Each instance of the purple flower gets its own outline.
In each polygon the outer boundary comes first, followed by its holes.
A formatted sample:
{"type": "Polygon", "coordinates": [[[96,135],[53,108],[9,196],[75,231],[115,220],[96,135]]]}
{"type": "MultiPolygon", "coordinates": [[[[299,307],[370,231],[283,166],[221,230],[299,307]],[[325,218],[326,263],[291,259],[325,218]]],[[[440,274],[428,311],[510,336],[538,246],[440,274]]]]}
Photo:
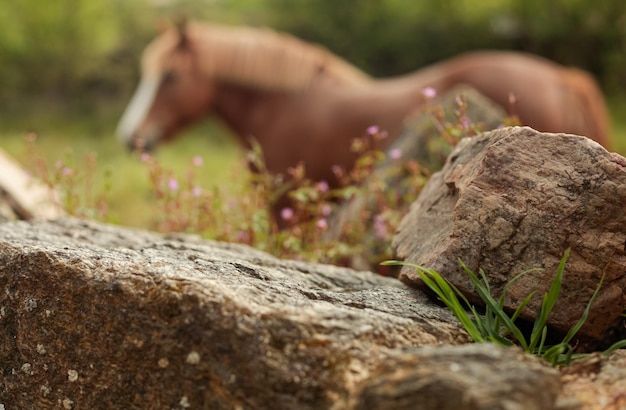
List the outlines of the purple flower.
{"type": "Polygon", "coordinates": [[[150,153],[142,152],[140,156],[140,160],[144,163],[146,163],[150,161],[151,159],[151,155],[149,154],[150,153]]]}
{"type": "Polygon", "coordinates": [[[436,97],[437,96],[437,92],[434,88],[430,87],[427,87],[422,90],[422,92],[423,96],[427,99],[432,99],[436,97]]]}
{"type": "Polygon", "coordinates": [[[170,178],[168,181],[168,188],[172,191],[176,191],[179,189],[179,185],[178,181],[174,178],[170,178]]]}
{"type": "Polygon", "coordinates": [[[332,171],[335,176],[338,177],[338,178],[343,176],[344,172],[342,167],[338,165],[333,165],[331,168],[332,171]]]}
{"type": "Polygon", "coordinates": [[[281,210],[281,218],[284,220],[291,220],[294,216],[294,212],[292,208],[286,207],[281,210]]]}
{"type": "Polygon", "coordinates": [[[197,167],[199,167],[203,165],[203,158],[200,156],[194,156],[192,160],[192,164],[197,167]]]}
{"type": "Polygon", "coordinates": [[[325,216],[329,216],[330,215],[332,211],[332,207],[328,204],[324,204],[321,209],[321,214],[325,216]]]}
{"type": "Polygon", "coordinates": [[[326,193],[329,189],[329,186],[327,182],[325,181],[321,181],[316,184],[316,186],[317,190],[322,193],[326,193]]]}
{"type": "Polygon", "coordinates": [[[321,230],[325,230],[328,228],[328,224],[325,218],[320,218],[322,219],[318,219],[316,223],[317,228],[321,230]]]}
{"type": "Polygon", "coordinates": [[[459,124],[462,130],[468,130],[470,127],[471,123],[468,117],[466,116],[462,116],[464,117],[460,118],[459,124]]]}
{"type": "Polygon", "coordinates": [[[398,148],[394,148],[389,151],[389,157],[396,160],[401,158],[403,154],[402,150],[398,148]]]}
{"type": "Polygon", "coordinates": [[[381,214],[378,214],[374,216],[374,224],[373,224],[375,232],[375,236],[379,239],[386,239],[388,236],[388,230],[384,219],[381,214]]]}
{"type": "Polygon", "coordinates": [[[379,133],[380,129],[379,126],[375,125],[372,125],[366,129],[367,134],[370,135],[374,135],[378,133],[379,133]]]}

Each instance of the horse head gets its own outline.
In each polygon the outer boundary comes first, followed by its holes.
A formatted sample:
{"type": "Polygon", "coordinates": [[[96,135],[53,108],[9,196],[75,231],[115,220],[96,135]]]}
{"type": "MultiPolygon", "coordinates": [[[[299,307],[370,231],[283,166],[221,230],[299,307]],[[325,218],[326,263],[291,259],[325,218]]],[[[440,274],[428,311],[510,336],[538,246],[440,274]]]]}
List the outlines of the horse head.
{"type": "Polygon", "coordinates": [[[117,130],[118,138],[131,149],[150,150],[157,146],[160,142],[172,139],[180,129],[203,118],[210,109],[213,101],[214,88],[211,80],[202,74],[194,44],[194,39],[187,23],[183,22],[167,30],[149,44],[143,55],[141,65],[141,79],[136,91],[122,117],[117,130]]]}

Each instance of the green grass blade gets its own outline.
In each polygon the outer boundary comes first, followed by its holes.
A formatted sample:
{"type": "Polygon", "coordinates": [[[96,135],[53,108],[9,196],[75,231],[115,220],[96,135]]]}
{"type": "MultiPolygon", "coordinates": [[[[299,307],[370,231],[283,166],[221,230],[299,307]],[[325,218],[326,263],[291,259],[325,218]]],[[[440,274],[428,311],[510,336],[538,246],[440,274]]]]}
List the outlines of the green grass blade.
{"type": "Polygon", "coordinates": [[[601,353],[604,355],[607,355],[619,349],[626,347],[626,340],[620,340],[612,345],[601,353]]]}
{"type": "Polygon", "coordinates": [[[523,310],[530,301],[534,296],[536,293],[536,291],[533,291],[525,298],[515,311],[513,315],[511,316],[511,320],[513,321],[517,320],[517,319],[523,310]]]}
{"type": "Polygon", "coordinates": [[[593,303],[597,297],[600,290],[602,286],[604,279],[604,273],[598,285],[595,290],[586,307],[580,319],[576,322],[574,326],[572,326],[563,340],[564,343],[569,343],[570,341],[580,329],[584,324],[590,312],[591,307],[593,303]]]}
{"type": "Polygon", "coordinates": [[[477,276],[461,261],[458,262],[470,277],[476,291],[483,301],[498,317],[508,331],[510,331],[521,346],[523,350],[528,351],[528,345],[520,329],[515,325],[507,314],[499,306],[499,305],[491,295],[481,283],[477,276]]]}
{"type": "MultiPolygon", "coordinates": [[[[540,268],[533,268],[524,271],[520,273],[513,277],[510,281],[506,283],[504,287],[501,295],[498,301],[499,306],[501,310],[504,310],[504,302],[510,286],[522,277],[531,272],[541,270],[540,268]]],[[[525,298],[515,311],[511,318],[514,323],[515,321],[532,298],[536,292],[533,291],[525,298]]],[[[500,320],[496,317],[496,323],[493,325],[499,329],[501,325],[500,320]]],[[[506,336],[509,332],[505,331],[502,336],[506,336]]]]}
{"type": "Polygon", "coordinates": [[[434,270],[425,268],[419,265],[400,261],[384,261],[382,265],[399,265],[408,266],[414,268],[426,286],[428,286],[437,296],[451,311],[455,317],[459,320],[464,328],[475,342],[485,342],[486,340],[477,324],[478,320],[474,321],[467,313],[463,305],[459,300],[458,296],[465,302],[467,306],[471,306],[467,300],[457,288],[450,284],[440,275],[434,270]]]}
{"type": "Polygon", "coordinates": [[[548,318],[555,305],[560,293],[563,277],[565,265],[570,253],[570,248],[568,248],[561,259],[554,279],[551,284],[549,291],[544,295],[542,304],[538,315],[534,323],[533,329],[531,333],[531,338],[529,346],[530,350],[534,351],[538,343],[542,336],[543,330],[547,323],[548,318]]]}

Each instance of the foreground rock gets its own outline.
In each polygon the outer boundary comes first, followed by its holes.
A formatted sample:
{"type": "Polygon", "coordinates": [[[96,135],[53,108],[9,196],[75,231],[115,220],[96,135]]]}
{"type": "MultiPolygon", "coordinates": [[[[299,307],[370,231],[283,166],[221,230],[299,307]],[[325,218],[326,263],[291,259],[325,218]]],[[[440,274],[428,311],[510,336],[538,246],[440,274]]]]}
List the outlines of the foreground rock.
{"type": "Polygon", "coordinates": [[[557,396],[561,390],[561,385],[557,377],[558,373],[556,369],[548,368],[539,359],[523,354],[518,348],[502,349],[486,344],[475,344],[458,347],[439,347],[408,350],[403,354],[389,358],[379,370],[364,383],[363,389],[358,396],[359,402],[356,408],[360,410],[413,409],[448,409],[452,410],[503,409],[554,409],[557,396]]]}
{"type": "MultiPolygon", "coordinates": [[[[506,307],[513,310],[531,291],[537,291],[537,295],[523,314],[524,319],[535,320],[542,294],[549,288],[560,260],[567,248],[571,248],[560,299],[549,323],[560,332],[566,332],[579,318],[604,274],[604,283],[581,334],[590,347],[612,341],[624,322],[621,314],[625,305],[626,271],[626,158],[608,152],[598,144],[584,137],[561,134],[543,134],[526,127],[513,127],[490,132],[474,138],[463,140],[450,156],[443,170],[433,176],[401,224],[393,244],[397,254],[401,258],[436,270],[477,302],[466,273],[459,267],[458,258],[477,273],[480,267],[485,271],[496,295],[501,294],[504,284],[520,272],[534,268],[543,269],[528,273],[509,288],[506,307]]],[[[400,273],[403,281],[421,283],[413,269],[405,269],[400,273]]]]}
{"type": "Polygon", "coordinates": [[[563,407],[568,404],[570,408],[618,410],[626,409],[626,350],[619,350],[607,356],[596,354],[589,357],[575,362],[567,368],[563,369],[562,381],[565,385],[559,400],[563,407]]]}
{"type": "Polygon", "coordinates": [[[559,374],[514,350],[502,350],[490,345],[448,347],[442,350],[421,347],[468,342],[467,338],[447,311],[429,302],[418,290],[408,288],[397,280],[335,267],[279,260],[246,247],[209,242],[187,237],[170,237],[68,219],[56,222],[11,222],[0,225],[0,402],[6,409],[49,408],[82,409],[138,408],[285,409],[319,409],[382,408],[388,396],[396,409],[416,408],[414,399],[425,400],[419,409],[477,408],[551,408],[560,386],[559,374]],[[492,407],[506,391],[508,406],[492,407]]]}

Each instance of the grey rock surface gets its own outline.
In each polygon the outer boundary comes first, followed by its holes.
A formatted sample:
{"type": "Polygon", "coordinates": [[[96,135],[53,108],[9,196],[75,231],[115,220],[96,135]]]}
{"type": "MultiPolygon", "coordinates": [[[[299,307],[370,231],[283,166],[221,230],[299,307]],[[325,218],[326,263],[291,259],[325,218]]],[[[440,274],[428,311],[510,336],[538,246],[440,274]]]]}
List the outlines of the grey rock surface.
{"type": "Polygon", "coordinates": [[[562,387],[558,370],[547,366],[544,362],[515,348],[506,349],[487,344],[470,344],[462,346],[450,346],[415,348],[408,349],[402,354],[390,358],[363,383],[362,390],[357,396],[359,401],[355,408],[359,410],[413,409],[430,410],[540,410],[553,408],[562,387]]]}
{"type": "Polygon", "coordinates": [[[607,356],[599,354],[595,354],[575,362],[567,368],[563,369],[562,374],[563,389],[557,402],[563,407],[569,404],[569,408],[578,409],[611,410],[617,410],[626,409],[626,350],[621,349],[607,356]]]}
{"type": "Polygon", "coordinates": [[[0,402],[7,408],[73,408],[77,409],[148,408],[231,408],[270,409],[345,408],[354,394],[356,386],[400,347],[463,343],[469,340],[448,311],[428,301],[422,293],[393,279],[331,266],[283,261],[246,247],[205,241],[191,237],[170,237],[65,218],[56,222],[7,222],[0,225],[0,402]]]}
{"type": "MultiPolygon", "coordinates": [[[[512,127],[492,131],[470,139],[463,140],[450,156],[442,171],[433,176],[401,224],[392,244],[399,258],[436,270],[478,304],[480,300],[474,293],[467,275],[459,266],[459,258],[476,273],[481,267],[488,276],[494,293],[499,296],[504,286],[515,275],[531,268],[542,268],[525,275],[510,288],[504,305],[512,311],[532,291],[538,292],[521,317],[532,321],[536,317],[542,296],[549,288],[565,250],[571,247],[571,254],[567,262],[561,294],[548,324],[563,334],[579,319],[604,274],[604,283],[587,321],[580,333],[582,343],[591,348],[595,345],[607,343],[622,326],[621,314],[625,306],[626,268],[626,159],[605,149],[588,138],[574,135],[540,133],[526,127],[512,127]]],[[[404,268],[400,275],[403,281],[420,284],[419,276],[412,269],[404,268]]]]}

